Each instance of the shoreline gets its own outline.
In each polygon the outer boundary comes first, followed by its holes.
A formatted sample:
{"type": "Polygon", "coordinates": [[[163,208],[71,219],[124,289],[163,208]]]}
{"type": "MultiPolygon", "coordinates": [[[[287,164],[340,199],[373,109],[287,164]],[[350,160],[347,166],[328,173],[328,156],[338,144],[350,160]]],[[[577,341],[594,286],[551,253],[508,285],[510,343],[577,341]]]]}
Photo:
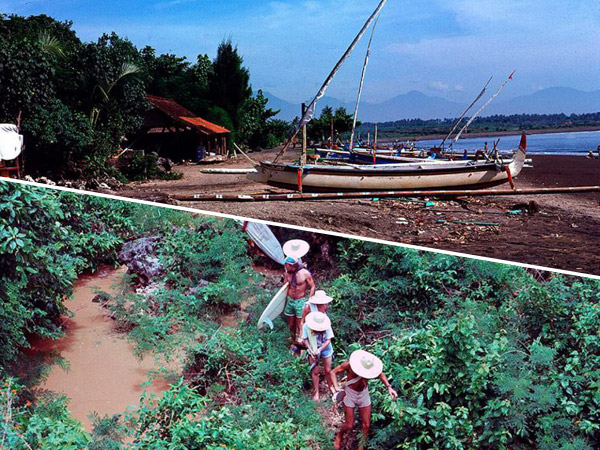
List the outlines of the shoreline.
{"type": "MultiPolygon", "coordinates": [[[[600,131],[600,125],[598,126],[591,126],[572,128],[533,129],[530,130],[514,130],[490,132],[475,132],[464,134],[462,137],[463,139],[500,136],[518,136],[523,131],[528,135],[539,134],[553,134],[562,133],[600,131]]],[[[446,135],[438,134],[433,134],[429,135],[413,135],[381,138],[381,142],[393,139],[402,139],[420,141],[443,139],[447,136],[446,135]]]]}

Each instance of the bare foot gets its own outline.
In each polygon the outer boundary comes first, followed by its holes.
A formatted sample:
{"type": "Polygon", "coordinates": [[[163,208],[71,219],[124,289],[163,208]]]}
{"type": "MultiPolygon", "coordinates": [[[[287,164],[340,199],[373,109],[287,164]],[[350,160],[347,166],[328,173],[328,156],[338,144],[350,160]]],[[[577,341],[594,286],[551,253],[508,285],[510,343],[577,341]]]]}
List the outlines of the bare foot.
{"type": "Polygon", "coordinates": [[[319,393],[315,393],[312,398],[313,398],[313,401],[318,402],[319,402],[319,393]]]}
{"type": "Polygon", "coordinates": [[[335,438],[333,446],[334,446],[334,449],[339,450],[341,449],[342,440],[340,434],[338,433],[335,438]]]}

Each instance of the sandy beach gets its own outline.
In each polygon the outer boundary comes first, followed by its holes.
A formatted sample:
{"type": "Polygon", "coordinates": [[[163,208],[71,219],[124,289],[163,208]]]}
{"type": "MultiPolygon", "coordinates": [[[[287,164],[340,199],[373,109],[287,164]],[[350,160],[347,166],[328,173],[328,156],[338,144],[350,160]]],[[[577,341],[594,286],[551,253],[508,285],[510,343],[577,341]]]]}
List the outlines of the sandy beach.
{"type": "MultiPolygon", "coordinates": [[[[199,173],[203,166],[193,164],[175,167],[184,174],[182,180],[133,183],[122,189],[117,195],[182,205],[206,211],[211,211],[319,229],[477,255],[583,273],[600,275],[600,257],[597,252],[600,241],[600,194],[562,194],[548,195],[469,197],[453,200],[428,199],[434,205],[406,200],[359,200],[355,199],[318,201],[238,203],[222,202],[176,202],[169,196],[199,193],[233,193],[284,192],[279,189],[248,181],[244,175],[220,175],[199,173]],[[491,223],[496,225],[453,223],[448,221],[491,223]],[[536,202],[532,212],[525,211],[530,202],[536,202]],[[523,213],[507,214],[516,206],[523,213]]],[[[525,168],[515,182],[518,188],[537,187],[600,185],[600,160],[574,156],[537,156],[533,155],[533,168],[525,168]]],[[[239,157],[210,167],[233,168],[252,167],[246,159],[239,157]]],[[[251,154],[254,159],[271,160],[275,150],[251,154]]]]}

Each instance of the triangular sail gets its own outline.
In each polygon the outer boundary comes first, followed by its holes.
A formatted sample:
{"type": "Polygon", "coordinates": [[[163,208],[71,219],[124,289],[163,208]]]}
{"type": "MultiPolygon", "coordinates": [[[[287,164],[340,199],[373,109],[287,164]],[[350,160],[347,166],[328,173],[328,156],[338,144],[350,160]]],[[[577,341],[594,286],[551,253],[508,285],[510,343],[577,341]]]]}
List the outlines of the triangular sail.
{"type": "Polygon", "coordinates": [[[357,115],[363,87],[366,70],[368,64],[370,53],[370,49],[374,33],[377,23],[377,18],[373,26],[366,53],[362,71],[356,103],[354,113],[352,129],[351,133],[349,150],[352,152],[356,125],[357,121],[357,115]]]}
{"type": "Polygon", "coordinates": [[[504,87],[512,78],[515,72],[514,70],[510,75],[499,88],[486,103],[482,105],[480,109],[475,113],[463,127],[453,140],[455,143],[459,139],[461,135],[479,114],[498,96],[504,87]]]}
{"type": "Polygon", "coordinates": [[[299,130],[311,120],[314,115],[317,101],[323,97],[327,88],[335,75],[339,70],[343,64],[348,58],[368,28],[378,15],[388,0],[381,0],[381,1],[375,10],[368,19],[360,31],[335,66],[306,110],[301,119],[293,128],[289,138],[283,148],[274,160],[275,161],[286,151],[294,137],[298,134],[299,130]]]}

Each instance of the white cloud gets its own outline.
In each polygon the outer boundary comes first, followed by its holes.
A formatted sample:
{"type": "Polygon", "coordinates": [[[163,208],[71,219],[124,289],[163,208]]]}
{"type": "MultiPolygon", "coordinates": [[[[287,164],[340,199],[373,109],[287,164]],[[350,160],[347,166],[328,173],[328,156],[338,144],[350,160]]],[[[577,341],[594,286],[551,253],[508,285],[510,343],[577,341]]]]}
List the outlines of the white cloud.
{"type": "MultiPolygon", "coordinates": [[[[600,60],[596,43],[600,41],[600,9],[597,0],[562,1],[554,0],[430,0],[413,2],[390,0],[382,12],[373,44],[364,93],[365,101],[383,100],[412,89],[444,93],[455,100],[476,95],[491,74],[495,77],[490,87],[496,86],[516,67],[515,81],[506,92],[507,97],[520,90],[532,91],[534,85],[553,86],[559,85],[593,89],[599,89],[600,60]]],[[[116,0],[96,0],[94,8],[82,0],[37,0],[25,6],[28,10],[10,11],[31,0],[0,0],[0,9],[24,15],[46,13],[64,20],[74,19],[74,28],[83,40],[94,40],[101,34],[112,30],[131,39],[137,46],[152,45],[159,52],[171,52],[194,60],[198,53],[213,55],[222,38],[232,37],[251,72],[253,85],[257,88],[265,86],[282,98],[294,100],[305,99],[314,93],[380,0],[268,0],[263,2],[198,0],[151,0],[138,8],[132,5],[115,12],[116,0]],[[89,11],[103,11],[92,16],[89,11]]],[[[367,39],[363,40],[336,77],[327,94],[343,98],[355,98],[367,39]]]]}
{"type": "Polygon", "coordinates": [[[428,87],[430,90],[442,92],[448,92],[451,88],[448,84],[442,81],[433,81],[429,83],[428,87]]]}

